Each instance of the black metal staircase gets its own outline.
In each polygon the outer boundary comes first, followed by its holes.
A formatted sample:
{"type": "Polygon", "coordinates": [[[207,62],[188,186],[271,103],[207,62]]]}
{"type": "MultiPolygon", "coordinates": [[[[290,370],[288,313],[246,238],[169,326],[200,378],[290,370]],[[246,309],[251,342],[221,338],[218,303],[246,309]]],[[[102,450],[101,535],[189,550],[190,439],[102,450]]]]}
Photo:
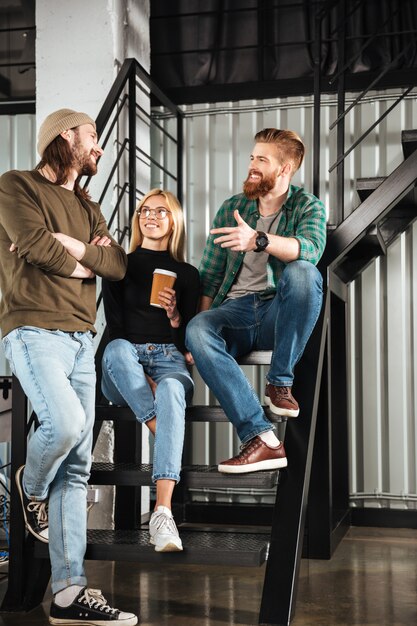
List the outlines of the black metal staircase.
{"type": "MultiPolygon", "coordinates": [[[[324,280],[324,303],[319,320],[296,371],[294,393],[301,406],[300,418],[277,423],[280,438],[284,438],[290,467],[282,472],[259,472],[242,476],[219,475],[215,466],[192,466],[187,459],[189,450],[186,444],[181,483],[175,491],[174,511],[184,546],[183,553],[157,554],[149,543],[147,525],[142,518],[140,488],[151,484],[151,466],[142,462],[141,451],[142,430],[129,409],[99,404],[97,410],[96,439],[102,420],[113,420],[115,435],[115,455],[113,463],[93,463],[90,483],[96,485],[114,485],[116,490],[115,527],[111,530],[89,530],[86,558],[93,559],[185,564],[211,564],[257,566],[267,563],[258,624],[280,626],[289,625],[295,609],[297,586],[301,557],[330,558],[350,523],[347,444],[348,419],[347,410],[346,331],[347,285],[402,232],[417,216],[415,183],[417,179],[417,131],[404,131],[402,138],[405,161],[387,179],[357,181],[362,204],[331,233],[320,267],[324,280]],[[196,504],[189,499],[189,489],[196,488],[224,488],[276,489],[275,505],[196,504]]],[[[99,134],[107,127],[106,142],[110,138],[123,110],[127,107],[128,137],[118,138],[116,164],[110,171],[104,194],[120,165],[125,165],[126,180],[118,174],[117,189],[118,195],[110,221],[122,239],[127,236],[127,224],[142,190],[137,188],[137,143],[136,120],[138,114],[151,126],[153,118],[139,105],[135,94],[138,84],[176,117],[178,167],[173,176],[164,165],[147,156],[147,166],[158,170],[175,185],[180,199],[182,186],[182,115],[180,109],[168,101],[134,59],[127,59],[97,120],[99,134]],[[121,206],[126,212],[120,217],[121,206]]],[[[49,576],[48,548],[25,534],[18,493],[12,481],[9,585],[1,610],[28,610],[41,602],[49,576]]],[[[14,377],[12,419],[12,475],[24,461],[28,430],[26,400],[18,382],[14,377]]],[[[187,425],[199,421],[227,421],[220,407],[193,407],[187,409],[187,425]]],[[[244,363],[268,363],[269,353],[253,353],[244,363]]],[[[338,154],[338,168],[343,161],[343,154],[338,154]]]]}
{"type": "MultiPolygon", "coordinates": [[[[141,437],[142,427],[137,422],[133,413],[128,408],[109,405],[98,405],[96,409],[96,420],[114,420],[115,430],[115,444],[117,463],[93,463],[90,483],[96,485],[114,485],[116,489],[116,514],[114,530],[89,530],[86,558],[108,560],[125,560],[147,562],[164,562],[164,555],[156,553],[153,546],[149,545],[149,535],[147,523],[141,523],[142,516],[138,504],[140,500],[139,488],[151,485],[152,466],[141,462],[141,437]]],[[[246,518],[234,523],[233,528],[227,526],[221,514],[214,524],[213,520],[196,523],[190,513],[192,506],[187,496],[189,488],[245,488],[256,489],[275,488],[278,482],[279,471],[269,471],[238,476],[227,476],[217,471],[217,466],[186,465],[182,467],[179,493],[174,502],[175,517],[184,547],[184,552],[169,555],[167,562],[174,562],[178,564],[205,564],[255,566],[263,565],[267,557],[269,542],[268,527],[262,527],[259,522],[251,525],[248,520],[250,507],[246,509],[248,514],[246,518]]],[[[226,416],[218,406],[191,406],[186,411],[186,427],[195,421],[205,421],[228,422],[226,416]]],[[[271,352],[255,353],[245,360],[245,365],[259,362],[269,364],[271,352]]],[[[38,542],[35,547],[35,557],[48,556],[47,547],[38,542]]],[[[272,421],[282,423],[281,419],[274,416],[265,408],[272,421]]]]}
{"type": "Polygon", "coordinates": [[[408,131],[402,135],[408,137],[407,146],[402,149],[409,156],[387,178],[359,179],[357,187],[359,196],[363,201],[355,211],[349,215],[329,238],[322,262],[328,266],[346,283],[352,280],[375,258],[381,254],[385,254],[387,246],[417,218],[417,209],[416,174],[417,170],[417,131],[408,131]]]}
{"type": "MultiPolygon", "coordinates": [[[[301,418],[289,421],[285,428],[285,444],[290,465],[284,472],[265,472],[239,477],[220,476],[214,466],[184,466],[182,487],[174,506],[185,548],[183,553],[158,555],[149,544],[147,526],[140,523],[140,509],[135,492],[150,483],[151,467],[141,462],[140,430],[130,410],[107,406],[97,406],[97,420],[114,419],[116,436],[116,458],[113,464],[93,464],[91,483],[115,485],[117,490],[115,530],[89,530],[86,558],[93,559],[188,564],[210,564],[258,566],[267,561],[259,624],[274,625],[289,624],[294,611],[299,568],[304,545],[304,556],[329,558],[349,525],[347,474],[346,346],[345,337],[347,293],[345,283],[354,278],[355,272],[347,273],[356,258],[355,246],[368,234],[370,228],[383,222],[414,187],[417,176],[417,151],[414,151],[332,234],[320,266],[326,279],[325,300],[321,316],[296,371],[295,394],[302,408],[301,418]],[[214,507],[200,507],[198,525],[195,516],[189,516],[190,505],[185,494],[190,487],[216,487],[225,486],[261,488],[278,486],[275,506],[265,509],[237,506],[237,512],[230,514],[234,506],[219,506],[217,513],[203,516],[214,507]]],[[[30,609],[41,601],[49,578],[48,547],[25,536],[18,495],[12,484],[12,518],[9,586],[2,610],[30,609]]],[[[27,427],[22,418],[28,411],[18,381],[13,379],[12,473],[24,462],[27,427]]],[[[220,407],[191,407],[187,414],[187,422],[210,420],[226,420],[220,407]]],[[[259,354],[255,354],[249,362],[260,363],[259,354]]],[[[407,224],[417,215],[415,210],[407,224]]]]}

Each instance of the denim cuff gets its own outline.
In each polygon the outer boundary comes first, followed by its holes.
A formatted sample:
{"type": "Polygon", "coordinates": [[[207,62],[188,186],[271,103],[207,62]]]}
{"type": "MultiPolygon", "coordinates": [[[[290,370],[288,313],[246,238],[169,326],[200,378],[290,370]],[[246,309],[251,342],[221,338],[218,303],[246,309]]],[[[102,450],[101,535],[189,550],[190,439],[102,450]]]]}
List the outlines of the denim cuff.
{"type": "Polygon", "coordinates": [[[292,380],[294,379],[288,379],[284,381],[283,380],[277,381],[271,381],[267,375],[266,379],[269,384],[280,387],[292,387],[294,381],[292,380]]]}
{"type": "Polygon", "coordinates": [[[180,476],[177,474],[171,473],[167,472],[169,473],[159,474],[155,474],[152,476],[152,480],[154,483],[158,480],[165,479],[170,480],[174,480],[177,484],[180,480],[180,476]]]}
{"type": "Polygon", "coordinates": [[[255,432],[251,433],[241,440],[242,444],[243,445],[247,443],[247,442],[265,432],[272,431],[274,431],[274,427],[271,423],[270,427],[267,427],[257,432],[255,432]]]}
{"type": "Polygon", "coordinates": [[[87,578],[84,576],[80,576],[76,577],[72,577],[61,581],[52,582],[51,588],[54,595],[72,585],[79,585],[83,587],[87,585],[87,578]]]}
{"type": "Polygon", "coordinates": [[[142,419],[138,418],[138,416],[136,416],[136,418],[139,423],[144,424],[149,421],[156,417],[155,411],[153,410],[152,410],[142,419]]]}

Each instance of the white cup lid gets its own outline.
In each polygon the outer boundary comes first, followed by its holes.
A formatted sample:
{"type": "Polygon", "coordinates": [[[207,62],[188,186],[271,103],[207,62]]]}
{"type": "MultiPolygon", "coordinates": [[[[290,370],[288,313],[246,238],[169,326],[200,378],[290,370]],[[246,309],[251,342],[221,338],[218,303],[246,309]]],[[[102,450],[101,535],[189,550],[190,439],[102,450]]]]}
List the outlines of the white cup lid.
{"type": "Polygon", "coordinates": [[[167,270],[156,268],[155,269],[153,273],[161,274],[175,277],[176,279],[177,275],[175,272],[167,270]]]}

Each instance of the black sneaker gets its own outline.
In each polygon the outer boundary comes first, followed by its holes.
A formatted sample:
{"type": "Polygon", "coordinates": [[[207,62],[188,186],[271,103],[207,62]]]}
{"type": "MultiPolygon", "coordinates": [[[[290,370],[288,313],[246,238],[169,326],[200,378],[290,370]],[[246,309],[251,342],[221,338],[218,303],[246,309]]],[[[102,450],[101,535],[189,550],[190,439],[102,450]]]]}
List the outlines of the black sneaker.
{"type": "Polygon", "coordinates": [[[104,626],[108,623],[111,626],[135,626],[138,622],[137,616],[132,613],[125,613],[113,608],[108,605],[100,590],[84,587],[80,592],[77,598],[67,607],[61,607],[52,602],[51,604],[49,620],[50,624],[69,625],[79,625],[86,624],[94,626],[104,626]]]}
{"type": "Polygon", "coordinates": [[[47,544],[49,539],[48,518],[47,501],[31,501],[26,495],[23,489],[23,484],[22,484],[24,465],[16,471],[15,478],[22,504],[25,523],[27,530],[38,539],[47,544]]]}

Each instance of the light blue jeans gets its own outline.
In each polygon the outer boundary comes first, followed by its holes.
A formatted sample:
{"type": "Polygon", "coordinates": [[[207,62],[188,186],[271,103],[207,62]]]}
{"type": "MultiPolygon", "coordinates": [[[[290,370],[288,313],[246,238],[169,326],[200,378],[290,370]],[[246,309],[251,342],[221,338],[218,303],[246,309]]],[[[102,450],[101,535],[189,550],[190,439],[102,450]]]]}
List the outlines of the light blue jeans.
{"type": "Polygon", "coordinates": [[[187,326],[186,343],[193,356],[199,372],[206,383],[216,396],[229,419],[236,428],[239,437],[243,443],[273,427],[265,415],[258,397],[235,359],[254,350],[274,350],[267,378],[269,383],[279,386],[292,386],[295,366],[300,359],[320,313],[322,301],[322,277],[315,266],[306,261],[294,261],[286,266],[278,283],[275,296],[265,300],[257,294],[251,294],[235,299],[228,299],[217,308],[202,312],[192,319],[187,326]]]}
{"type": "Polygon", "coordinates": [[[161,479],[170,479],[179,482],[184,438],[186,404],[192,397],[194,385],[186,366],[184,357],[173,344],[136,344],[124,339],[116,339],[107,344],[102,361],[102,391],[109,401],[120,406],[129,406],[139,422],[144,423],[156,416],[156,426],[152,478],[154,482],[161,479]],[[145,374],[151,377],[157,383],[155,399],[153,395],[145,374]]]}
{"type": "Polygon", "coordinates": [[[86,488],[91,466],[92,431],[95,413],[95,385],[96,381],[93,344],[93,338],[90,332],[66,332],[26,326],[11,331],[3,340],[5,351],[13,372],[19,380],[39,420],[39,426],[28,441],[26,463],[23,478],[24,491],[29,498],[40,500],[49,499],[49,546],[52,574],[52,590],[54,594],[70,585],[85,585],[84,561],[87,521],[86,504],[86,488]]]}

